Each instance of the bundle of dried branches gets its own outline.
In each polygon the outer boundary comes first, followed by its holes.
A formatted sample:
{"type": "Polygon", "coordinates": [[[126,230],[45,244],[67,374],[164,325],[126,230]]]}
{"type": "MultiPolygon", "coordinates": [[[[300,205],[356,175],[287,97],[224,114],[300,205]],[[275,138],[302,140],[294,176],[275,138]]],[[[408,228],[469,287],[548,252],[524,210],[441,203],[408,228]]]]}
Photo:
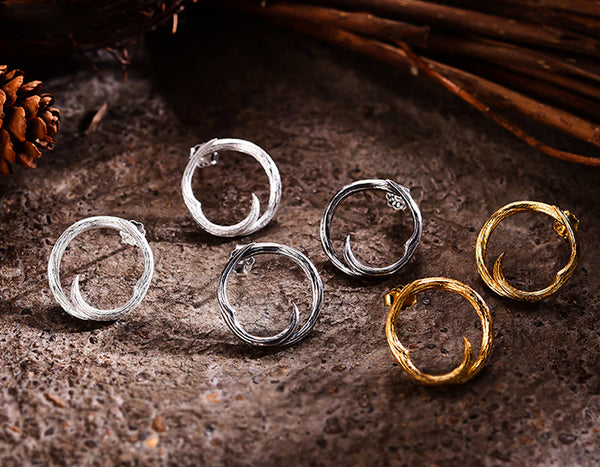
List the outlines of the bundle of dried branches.
{"type": "Polygon", "coordinates": [[[553,157],[600,167],[600,158],[576,154],[549,146],[525,131],[515,121],[516,114],[559,130],[590,145],[594,152],[600,144],[600,94],[600,0],[498,0],[491,2],[471,0],[288,0],[284,2],[257,0],[0,0],[0,55],[63,53],[74,49],[110,47],[125,65],[127,61],[125,45],[161,22],[171,20],[174,32],[177,26],[177,14],[187,3],[245,12],[426,77],[441,85],[532,146],[553,157]]]}
{"type": "Polygon", "coordinates": [[[576,154],[549,146],[526,132],[508,117],[516,113],[547,126],[555,128],[596,148],[600,147],[600,92],[600,4],[597,0],[576,0],[569,2],[554,0],[502,0],[491,2],[471,0],[355,0],[315,0],[309,3],[297,1],[259,3],[255,0],[234,0],[226,2],[199,0],[200,4],[242,11],[424,76],[441,85],[532,146],[553,157],[589,165],[600,166],[600,158],[576,154]]]}

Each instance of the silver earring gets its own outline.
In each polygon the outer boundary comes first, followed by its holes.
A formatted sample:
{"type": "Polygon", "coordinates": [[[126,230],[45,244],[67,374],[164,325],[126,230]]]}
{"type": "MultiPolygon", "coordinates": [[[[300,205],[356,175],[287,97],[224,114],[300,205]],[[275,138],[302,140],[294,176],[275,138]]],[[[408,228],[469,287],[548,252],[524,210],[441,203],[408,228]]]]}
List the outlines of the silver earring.
{"type": "Polygon", "coordinates": [[[288,246],[272,243],[253,243],[235,248],[221,274],[217,287],[217,295],[222,315],[232,332],[242,341],[252,345],[261,346],[285,346],[294,344],[301,340],[311,331],[319,316],[323,290],[322,282],[316,269],[307,257],[297,250],[288,246]],[[278,254],[289,258],[299,265],[307,276],[311,284],[312,292],[312,303],[311,312],[305,324],[300,328],[300,319],[298,307],[292,302],[293,313],[290,325],[287,329],[271,337],[261,337],[250,334],[243,329],[237,320],[236,311],[229,302],[227,296],[227,284],[232,272],[247,274],[254,263],[254,256],[260,254],[278,254]]]}
{"type": "Polygon", "coordinates": [[[393,274],[401,269],[411,258],[420,240],[422,232],[422,217],[418,206],[410,194],[408,189],[391,180],[363,180],[349,184],[336,193],[325,209],[320,226],[320,237],[323,248],[330,261],[340,270],[349,275],[357,277],[366,276],[385,276],[393,274]],[[350,234],[346,238],[343,253],[343,260],[339,258],[333,248],[331,237],[331,224],[336,210],[345,198],[354,193],[368,190],[378,190],[385,191],[388,205],[396,210],[403,210],[408,208],[413,218],[413,233],[405,243],[403,256],[397,262],[385,267],[371,267],[361,264],[357,259],[352,251],[350,241],[350,234]]]}
{"type": "Polygon", "coordinates": [[[248,235],[262,229],[273,217],[278,207],[281,198],[282,188],[280,174],[274,161],[262,148],[248,141],[228,138],[229,139],[214,139],[206,143],[198,145],[190,149],[190,160],[185,169],[182,181],[182,192],[185,204],[195,220],[204,230],[216,236],[228,237],[248,235]],[[244,220],[234,225],[224,226],[213,223],[207,219],[202,210],[201,204],[195,197],[192,190],[192,180],[195,169],[206,167],[217,164],[218,150],[229,150],[241,152],[250,155],[260,163],[268,176],[270,187],[269,203],[265,212],[260,218],[260,203],[258,197],[253,193],[250,213],[244,220]]]}
{"type": "Polygon", "coordinates": [[[77,318],[84,320],[109,321],[119,319],[137,307],[144,297],[150,285],[154,266],[153,255],[145,236],[145,231],[142,224],[135,221],[128,221],[117,217],[105,216],[98,216],[81,220],[70,226],[58,239],[51,252],[48,265],[48,277],[50,288],[56,300],[66,312],[77,318]],[[105,227],[115,229],[119,231],[124,243],[137,246],[142,250],[145,265],[143,274],[134,287],[133,296],[123,305],[117,308],[108,310],[98,309],[87,304],[81,294],[79,285],[80,275],[76,276],[71,286],[71,300],[68,299],[62,288],[60,278],[60,263],[68,245],[80,234],[86,231],[105,227]]]}

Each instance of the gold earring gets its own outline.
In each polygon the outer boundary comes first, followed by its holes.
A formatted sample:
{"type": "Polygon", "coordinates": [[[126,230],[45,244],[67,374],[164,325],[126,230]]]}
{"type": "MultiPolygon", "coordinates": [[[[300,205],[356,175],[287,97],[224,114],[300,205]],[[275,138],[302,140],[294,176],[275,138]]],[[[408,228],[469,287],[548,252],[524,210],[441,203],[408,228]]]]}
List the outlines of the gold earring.
{"type": "Polygon", "coordinates": [[[531,302],[538,301],[555,293],[572,275],[576,267],[579,257],[576,234],[578,229],[579,221],[574,215],[555,206],[533,201],[520,201],[506,205],[495,212],[485,223],[478,236],[476,244],[476,259],[478,271],[486,285],[501,296],[531,302]],[[545,214],[554,219],[554,230],[570,244],[571,252],[568,263],[557,273],[553,282],[545,288],[532,292],[519,290],[508,283],[502,271],[502,266],[505,253],[501,253],[495,262],[493,268],[493,276],[489,273],[486,263],[487,244],[493,231],[503,220],[512,215],[521,212],[537,212],[545,214]]]}
{"type": "Polygon", "coordinates": [[[438,277],[415,280],[406,286],[394,288],[385,297],[386,306],[391,306],[386,323],[386,336],[391,350],[403,370],[413,379],[424,385],[436,386],[440,385],[464,383],[472,378],[482,369],[490,354],[493,343],[493,325],[490,311],[480,295],[468,286],[456,280],[438,277]],[[416,303],[416,294],[429,289],[441,289],[457,293],[467,300],[473,306],[479,317],[483,333],[481,345],[477,358],[473,361],[473,351],[470,342],[463,336],[465,346],[463,359],[459,366],[447,374],[435,375],[424,373],[415,366],[410,359],[409,350],[400,343],[396,330],[398,314],[416,303]]]}

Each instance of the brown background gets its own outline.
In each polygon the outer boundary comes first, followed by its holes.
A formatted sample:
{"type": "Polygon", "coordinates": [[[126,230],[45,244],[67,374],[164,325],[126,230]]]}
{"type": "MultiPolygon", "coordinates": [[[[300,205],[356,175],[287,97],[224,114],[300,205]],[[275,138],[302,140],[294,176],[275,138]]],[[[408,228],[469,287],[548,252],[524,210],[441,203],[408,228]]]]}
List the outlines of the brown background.
{"type": "MultiPolygon", "coordinates": [[[[600,347],[598,266],[600,214],[597,192],[600,171],[550,159],[533,151],[443,91],[387,67],[268,26],[218,16],[181,23],[177,35],[155,32],[138,52],[125,84],[114,60],[95,58],[103,73],[97,74],[83,61],[45,81],[63,112],[63,125],[56,151],[40,160],[40,167],[2,180],[0,254],[0,451],[3,465],[44,464],[141,465],[154,464],[267,465],[457,465],[495,465],[532,463],[596,465],[599,461],[600,347]],[[385,339],[383,295],[393,286],[431,275],[452,277],[473,286],[489,304],[495,321],[495,347],[486,367],[475,379],[462,386],[434,389],[415,385],[394,362],[385,339]],[[309,338],[292,348],[256,349],[237,342],[219,314],[215,291],[218,275],[237,242],[283,242],[306,253],[321,273],[325,289],[321,316],[309,338]],[[115,323],[87,323],[71,318],[58,307],[48,288],[46,272],[49,253],[58,236],[73,222],[92,215],[112,215],[144,222],[156,263],[151,289],[134,313],[115,323]],[[573,211],[581,220],[582,259],[574,277],[557,295],[534,306],[501,299],[485,287],[475,269],[474,243],[485,218],[502,205],[520,199],[540,200],[573,211]],[[357,179],[388,177],[410,187],[423,212],[424,234],[416,255],[405,269],[388,280],[352,280],[332,268],[321,249],[317,229],[326,203],[340,187],[357,179]],[[240,137],[266,148],[280,168],[284,190],[279,212],[266,229],[243,239],[216,239],[197,228],[182,201],[179,185],[191,146],[215,137],[240,137]],[[110,107],[97,132],[81,132],[86,115],[106,102],[110,107]]],[[[448,371],[460,361],[463,334],[478,348],[481,337],[475,312],[458,298],[446,293],[423,294],[416,309],[402,317],[400,339],[412,348],[415,362],[429,371],[448,371]]],[[[141,253],[118,242],[116,233],[101,231],[79,237],[63,260],[63,283],[67,291],[75,273],[81,273],[83,294],[96,306],[115,306],[126,300],[141,271],[141,253]]],[[[249,330],[272,333],[288,323],[292,299],[306,311],[308,284],[290,262],[265,257],[247,277],[232,278],[230,296],[249,330]]],[[[506,272],[513,284],[527,289],[545,285],[566,260],[566,247],[543,216],[521,215],[507,221],[493,238],[491,256],[507,251],[506,272]]],[[[337,246],[349,231],[360,259],[383,265],[399,256],[410,223],[375,195],[364,195],[345,203],[334,223],[337,246]]],[[[195,191],[211,219],[229,224],[244,217],[253,190],[266,203],[267,179],[251,158],[223,153],[222,163],[195,176],[195,191]]]]}

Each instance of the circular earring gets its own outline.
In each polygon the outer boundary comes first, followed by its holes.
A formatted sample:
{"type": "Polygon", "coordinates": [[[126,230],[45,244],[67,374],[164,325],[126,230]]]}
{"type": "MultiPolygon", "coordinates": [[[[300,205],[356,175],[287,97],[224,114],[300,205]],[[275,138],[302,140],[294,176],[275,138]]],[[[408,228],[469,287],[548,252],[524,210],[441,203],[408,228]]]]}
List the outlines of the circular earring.
{"type": "Polygon", "coordinates": [[[203,144],[197,145],[190,149],[190,160],[185,169],[182,180],[182,191],[184,202],[195,220],[204,230],[216,236],[228,237],[248,235],[262,229],[273,217],[278,207],[281,198],[282,188],[280,175],[277,166],[268,153],[258,146],[248,141],[237,139],[229,138],[225,139],[214,139],[203,144]],[[203,168],[218,164],[218,150],[226,150],[237,151],[251,156],[259,162],[268,176],[270,188],[269,202],[265,212],[260,218],[260,203],[258,198],[253,192],[251,210],[247,217],[239,223],[228,226],[223,226],[213,223],[207,219],[202,210],[201,204],[195,197],[192,190],[192,179],[196,168],[203,168]]]}
{"type": "Polygon", "coordinates": [[[217,295],[222,315],[232,332],[242,341],[252,345],[261,346],[285,346],[294,344],[303,339],[313,328],[319,315],[323,291],[323,285],[317,270],[307,257],[297,250],[288,246],[274,243],[253,243],[235,248],[222,272],[217,285],[217,295]],[[233,271],[239,274],[247,274],[251,269],[255,261],[254,256],[261,254],[278,254],[291,259],[302,269],[310,281],[312,290],[312,303],[311,312],[305,324],[300,328],[300,317],[298,307],[292,302],[293,313],[290,325],[287,329],[273,336],[267,337],[261,337],[250,334],[243,329],[237,320],[236,311],[229,302],[227,296],[227,283],[233,271]]]}
{"type": "Polygon", "coordinates": [[[554,294],[573,274],[579,259],[579,250],[577,246],[577,233],[579,221],[571,212],[562,210],[556,206],[534,201],[520,201],[508,204],[495,212],[486,222],[479,233],[476,243],[476,260],[478,272],[488,287],[498,294],[504,297],[525,301],[535,302],[554,294]],[[486,263],[487,244],[493,231],[503,220],[512,215],[521,212],[537,212],[545,214],[554,219],[554,230],[564,239],[569,242],[571,252],[568,262],[556,275],[554,280],[549,286],[533,292],[520,290],[509,284],[503,273],[502,266],[505,253],[501,253],[495,262],[493,268],[493,276],[489,273],[486,263]]]}
{"type": "Polygon", "coordinates": [[[357,277],[366,276],[385,276],[393,274],[406,265],[412,256],[420,240],[422,232],[422,218],[419,208],[408,189],[391,180],[364,180],[355,182],[344,187],[334,195],[325,209],[320,226],[320,237],[323,248],[330,261],[340,270],[349,275],[357,277]],[[413,233],[405,243],[403,256],[396,262],[386,267],[371,267],[361,264],[357,259],[352,251],[350,241],[350,234],[346,238],[343,253],[343,261],[334,250],[331,238],[331,226],[335,212],[343,200],[354,193],[369,190],[380,190],[386,192],[387,201],[389,206],[396,210],[403,210],[408,208],[413,218],[413,233]]]}
{"type": "Polygon", "coordinates": [[[386,305],[391,306],[386,323],[386,334],[389,346],[396,359],[404,371],[413,379],[424,385],[440,385],[464,383],[472,378],[482,369],[490,354],[493,343],[493,325],[489,309],[479,294],[468,286],[456,280],[445,278],[434,277],[417,280],[404,287],[393,288],[385,298],[386,305]],[[457,293],[463,297],[473,306],[479,317],[482,329],[482,344],[477,358],[473,361],[473,353],[471,343],[463,335],[464,347],[464,356],[459,366],[447,374],[439,375],[433,375],[422,372],[411,361],[408,349],[401,344],[398,338],[396,328],[399,313],[416,304],[416,294],[429,289],[441,289],[457,293]]]}
{"type": "Polygon", "coordinates": [[[51,252],[48,265],[48,278],[50,288],[56,300],[65,311],[74,317],[84,320],[107,321],[119,319],[136,308],[143,299],[150,285],[154,266],[153,255],[145,236],[145,231],[141,223],[134,221],[128,221],[117,217],[105,216],[85,218],[70,226],[58,239],[51,252]],[[80,234],[86,231],[105,227],[119,230],[123,243],[139,247],[142,251],[144,259],[144,272],[134,287],[132,297],[123,305],[117,308],[106,310],[93,307],[86,303],[81,294],[79,285],[80,275],[76,275],[71,286],[71,300],[68,299],[62,288],[60,277],[60,263],[68,245],[80,234]]]}

